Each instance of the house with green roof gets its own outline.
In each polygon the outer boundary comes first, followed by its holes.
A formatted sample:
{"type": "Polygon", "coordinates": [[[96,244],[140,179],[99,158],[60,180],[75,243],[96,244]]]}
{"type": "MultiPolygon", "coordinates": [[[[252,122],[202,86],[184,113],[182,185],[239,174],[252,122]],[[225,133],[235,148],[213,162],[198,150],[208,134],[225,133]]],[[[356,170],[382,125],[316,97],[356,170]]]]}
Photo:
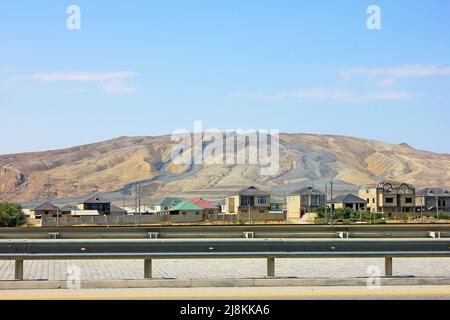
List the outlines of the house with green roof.
{"type": "Polygon", "coordinates": [[[176,206],[178,204],[184,201],[182,200],[184,199],[173,197],[166,197],[157,205],[155,207],[155,211],[158,212],[165,212],[176,206]]]}
{"type": "Polygon", "coordinates": [[[200,222],[204,220],[203,212],[203,208],[189,201],[183,201],[166,211],[170,216],[170,221],[177,223],[191,223],[200,222]]]}

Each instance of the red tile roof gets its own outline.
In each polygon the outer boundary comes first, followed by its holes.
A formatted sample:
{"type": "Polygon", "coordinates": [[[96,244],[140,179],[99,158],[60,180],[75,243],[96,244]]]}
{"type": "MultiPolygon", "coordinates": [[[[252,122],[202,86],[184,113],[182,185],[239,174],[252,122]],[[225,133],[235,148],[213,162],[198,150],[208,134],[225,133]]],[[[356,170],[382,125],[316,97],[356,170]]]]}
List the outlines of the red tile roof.
{"type": "Polygon", "coordinates": [[[200,198],[193,198],[188,200],[189,201],[202,208],[203,209],[215,209],[218,207],[200,198]]]}

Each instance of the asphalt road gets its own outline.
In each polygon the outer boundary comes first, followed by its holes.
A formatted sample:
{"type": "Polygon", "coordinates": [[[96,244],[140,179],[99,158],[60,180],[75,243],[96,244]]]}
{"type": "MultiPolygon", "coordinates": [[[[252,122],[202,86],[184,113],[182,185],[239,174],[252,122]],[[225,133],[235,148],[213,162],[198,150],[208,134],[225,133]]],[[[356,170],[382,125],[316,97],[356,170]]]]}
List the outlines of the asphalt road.
{"type": "Polygon", "coordinates": [[[404,287],[398,286],[396,287],[382,287],[375,290],[371,290],[365,287],[308,287],[244,288],[182,288],[122,289],[68,290],[16,290],[0,291],[0,300],[331,300],[429,300],[450,300],[450,286],[412,286],[404,287]]]}

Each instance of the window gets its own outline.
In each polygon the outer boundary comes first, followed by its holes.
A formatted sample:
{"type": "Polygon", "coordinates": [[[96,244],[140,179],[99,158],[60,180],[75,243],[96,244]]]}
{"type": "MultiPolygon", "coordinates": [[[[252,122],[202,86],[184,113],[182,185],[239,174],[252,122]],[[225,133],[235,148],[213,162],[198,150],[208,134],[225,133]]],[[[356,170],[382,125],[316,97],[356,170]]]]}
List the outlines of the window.
{"type": "Polygon", "coordinates": [[[367,203],[370,203],[370,199],[368,197],[367,199],[367,203]]]}
{"type": "Polygon", "coordinates": [[[373,203],[375,203],[375,198],[373,198],[373,203]]]}
{"type": "Polygon", "coordinates": [[[386,199],[386,203],[393,204],[394,202],[394,198],[389,197],[387,198],[386,199]]]}
{"type": "Polygon", "coordinates": [[[259,196],[258,199],[258,204],[263,205],[267,204],[267,197],[261,196],[259,196]]]}
{"type": "Polygon", "coordinates": [[[412,198],[405,198],[405,203],[410,204],[412,203],[412,198]]]}
{"type": "Polygon", "coordinates": [[[254,197],[243,196],[241,199],[241,205],[244,206],[254,206],[254,197]]]}

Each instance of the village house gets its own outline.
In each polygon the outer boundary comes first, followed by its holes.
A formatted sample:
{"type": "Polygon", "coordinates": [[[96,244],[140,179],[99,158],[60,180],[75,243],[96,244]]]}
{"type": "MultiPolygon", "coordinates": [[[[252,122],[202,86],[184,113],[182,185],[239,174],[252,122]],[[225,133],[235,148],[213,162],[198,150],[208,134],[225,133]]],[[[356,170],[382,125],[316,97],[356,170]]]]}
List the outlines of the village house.
{"type": "Polygon", "coordinates": [[[62,212],[60,208],[56,206],[49,202],[44,202],[46,203],[43,203],[31,210],[32,214],[32,217],[33,215],[35,219],[40,219],[44,216],[56,217],[59,215],[60,217],[62,212]]]}
{"type": "Polygon", "coordinates": [[[303,217],[306,213],[312,213],[316,212],[319,207],[324,207],[326,204],[326,197],[325,193],[312,187],[306,187],[298,190],[292,193],[286,198],[287,206],[288,219],[299,219],[303,217]]]}
{"type": "Polygon", "coordinates": [[[257,188],[252,186],[248,188],[240,190],[237,194],[227,197],[226,202],[227,213],[230,214],[246,215],[249,214],[251,215],[256,214],[265,214],[270,212],[270,194],[257,188]]]}
{"type": "Polygon", "coordinates": [[[182,201],[175,206],[169,209],[167,212],[170,216],[170,220],[173,222],[186,222],[190,223],[195,222],[199,222],[203,221],[203,208],[189,201],[182,201]]]}
{"type": "Polygon", "coordinates": [[[111,202],[98,195],[95,195],[88,198],[82,202],[78,204],[78,209],[83,210],[94,210],[98,211],[100,215],[110,215],[111,213],[111,202]]]}
{"type": "Polygon", "coordinates": [[[174,207],[178,204],[184,201],[183,199],[174,197],[166,197],[157,205],[155,207],[155,211],[158,212],[164,212],[174,207]]]}
{"type": "Polygon", "coordinates": [[[441,188],[424,188],[416,192],[416,207],[422,212],[439,212],[450,213],[450,193],[448,190],[441,188]]]}
{"type": "Polygon", "coordinates": [[[365,211],[367,206],[367,201],[352,194],[348,194],[346,195],[342,195],[335,198],[331,201],[331,204],[334,209],[348,208],[352,209],[356,211],[365,211]]]}
{"type": "Polygon", "coordinates": [[[189,199],[188,201],[194,204],[203,209],[203,216],[204,220],[207,220],[209,216],[220,213],[219,212],[219,207],[215,205],[208,202],[201,198],[191,198],[193,199],[189,199]]]}
{"type": "Polygon", "coordinates": [[[384,181],[374,185],[370,185],[363,187],[359,190],[359,197],[367,200],[367,210],[372,212],[383,213],[402,213],[415,212],[416,197],[415,194],[415,188],[405,183],[384,181]]]}

